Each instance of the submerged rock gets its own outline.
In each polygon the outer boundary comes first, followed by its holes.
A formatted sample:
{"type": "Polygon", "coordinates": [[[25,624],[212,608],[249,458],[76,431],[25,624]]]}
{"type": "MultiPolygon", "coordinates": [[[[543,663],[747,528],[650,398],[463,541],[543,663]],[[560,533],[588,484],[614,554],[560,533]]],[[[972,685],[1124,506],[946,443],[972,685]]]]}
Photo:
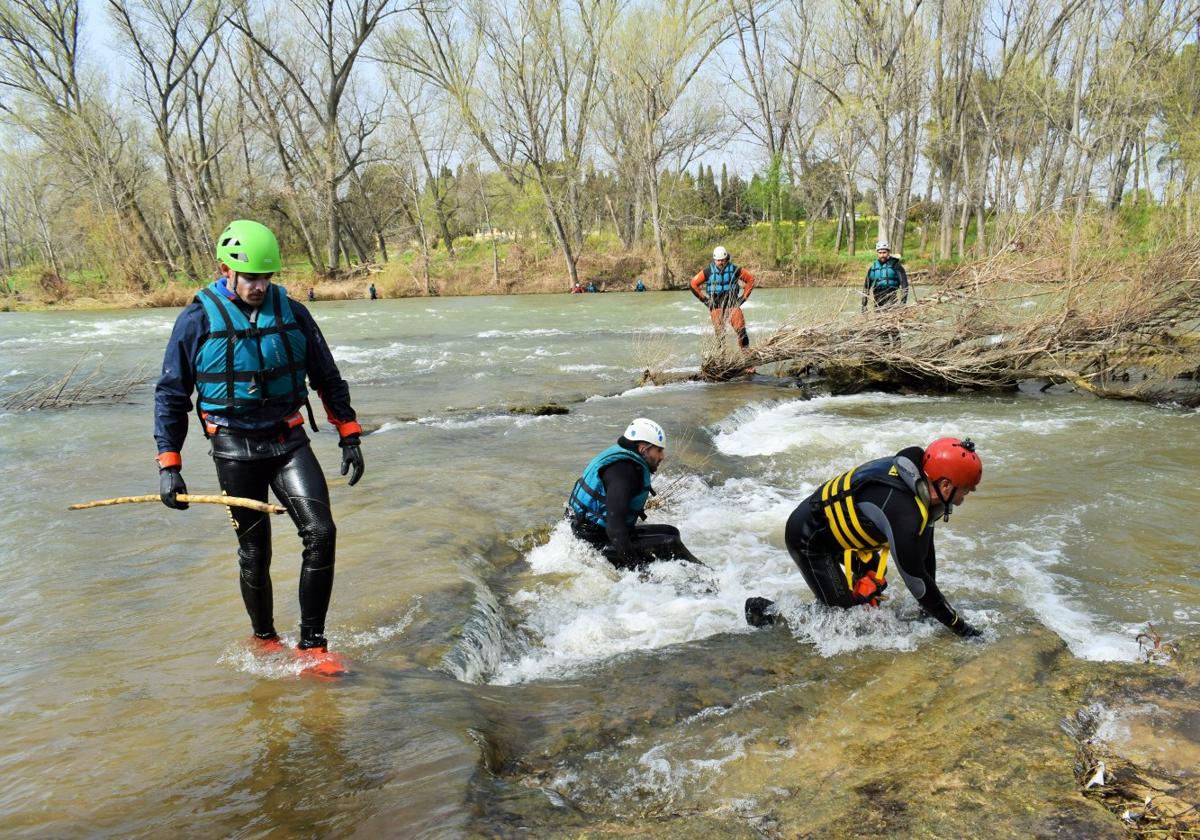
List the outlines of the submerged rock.
{"type": "Polygon", "coordinates": [[[561,415],[570,413],[568,408],[557,403],[553,402],[535,405],[521,405],[511,406],[507,409],[510,413],[537,416],[561,415]]]}
{"type": "MultiPolygon", "coordinates": [[[[1124,812],[1148,813],[1143,801],[1130,798],[1118,809],[1101,794],[1123,777],[1113,741],[1106,741],[1106,784],[1083,790],[1094,761],[1078,770],[1079,737],[1060,724],[1110,694],[1124,702],[1162,706],[1178,700],[1174,713],[1144,715],[1145,737],[1131,724],[1129,743],[1148,750],[1163,736],[1194,750],[1194,717],[1184,698],[1195,693],[1196,665],[1179,664],[1174,672],[1147,663],[1094,663],[1075,658],[1059,638],[1032,620],[988,644],[968,644],[941,634],[910,652],[867,650],[825,658],[787,632],[726,634],[684,647],[624,657],[573,686],[575,711],[530,723],[539,698],[562,691],[553,685],[519,685],[489,713],[498,721],[520,719],[524,735],[498,774],[491,761],[475,829],[488,837],[518,823],[538,836],[757,837],[855,837],[872,836],[1127,838],[1133,824],[1124,812]]],[[[1181,746],[1151,755],[1174,787],[1168,793],[1184,804],[1200,801],[1180,779],[1198,762],[1181,746]]],[[[1143,754],[1123,745],[1126,762],[1143,754]]]]}

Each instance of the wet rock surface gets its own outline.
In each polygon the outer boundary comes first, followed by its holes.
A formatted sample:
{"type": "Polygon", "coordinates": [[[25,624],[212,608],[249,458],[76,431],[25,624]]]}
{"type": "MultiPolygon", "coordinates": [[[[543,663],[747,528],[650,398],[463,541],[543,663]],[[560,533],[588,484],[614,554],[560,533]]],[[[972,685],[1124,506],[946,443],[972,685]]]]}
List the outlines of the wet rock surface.
{"type": "Polygon", "coordinates": [[[1058,638],[1032,621],[989,643],[964,643],[946,634],[910,652],[868,650],[824,659],[782,627],[729,635],[612,662],[580,683],[512,685],[483,712],[495,725],[479,736],[488,744],[474,783],[475,829],[488,836],[777,837],[927,836],[932,837],[1125,837],[1139,832],[1116,793],[1132,801],[1143,785],[1187,808],[1197,802],[1196,663],[1185,653],[1166,665],[1091,663],[1074,658],[1058,638]],[[1079,767],[1102,753],[1117,770],[1120,788],[1084,791],[1079,767]],[[1081,709],[1085,720],[1110,721],[1110,726],[1079,727],[1081,709]],[[532,710],[557,708],[553,718],[532,710]]]}

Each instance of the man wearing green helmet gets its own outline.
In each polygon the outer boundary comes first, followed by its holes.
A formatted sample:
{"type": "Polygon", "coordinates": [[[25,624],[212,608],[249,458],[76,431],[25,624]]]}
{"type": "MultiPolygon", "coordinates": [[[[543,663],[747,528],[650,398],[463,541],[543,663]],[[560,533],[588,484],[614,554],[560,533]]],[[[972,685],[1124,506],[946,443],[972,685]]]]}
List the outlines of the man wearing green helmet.
{"type": "MultiPolygon", "coordinates": [[[[315,658],[330,655],[323,630],[333,582],[336,529],[332,518],[326,481],[305,433],[301,408],[308,406],[307,378],[324,403],[329,421],[338,429],[342,454],[341,475],[350,474],[348,485],[355,485],[365,470],[360,447],[361,431],[346,386],[324,338],[308,310],[270,280],[280,267],[280,250],[273,232],[258,222],[237,219],[220,235],[216,248],[220,277],[198,294],[176,319],[155,392],[155,427],[162,502],[171,509],[187,509],[176,495],[187,492],[181,473],[181,452],[192,407],[191,394],[196,391],[196,410],[209,441],[220,487],[226,494],[266,501],[269,487],[287,508],[303,542],[300,582],[300,653],[315,658]]],[[[240,508],[229,510],[239,540],[240,590],[257,640],[266,651],[283,649],[275,629],[270,574],[271,544],[269,515],[240,508]]]]}

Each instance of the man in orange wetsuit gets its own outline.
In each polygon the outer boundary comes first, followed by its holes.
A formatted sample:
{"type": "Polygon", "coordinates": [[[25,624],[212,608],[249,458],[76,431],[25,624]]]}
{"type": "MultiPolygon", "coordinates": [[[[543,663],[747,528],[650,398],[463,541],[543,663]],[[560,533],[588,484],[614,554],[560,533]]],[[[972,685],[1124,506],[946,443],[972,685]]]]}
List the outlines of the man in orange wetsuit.
{"type": "Polygon", "coordinates": [[[729,252],[721,245],[714,249],[712,263],[696,274],[689,283],[693,294],[709,308],[712,322],[717,336],[723,334],[726,322],[732,325],[737,334],[739,347],[749,348],[749,339],[741,306],[748,298],[754,285],[754,279],[748,271],[731,263],[729,252]]]}

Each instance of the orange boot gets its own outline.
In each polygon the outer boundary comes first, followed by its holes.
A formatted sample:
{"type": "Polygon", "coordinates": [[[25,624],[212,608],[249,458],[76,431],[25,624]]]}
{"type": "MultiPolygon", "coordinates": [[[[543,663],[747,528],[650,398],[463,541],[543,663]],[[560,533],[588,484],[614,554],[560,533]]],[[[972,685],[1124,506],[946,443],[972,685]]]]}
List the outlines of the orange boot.
{"type": "Polygon", "coordinates": [[[309,640],[302,640],[295,651],[297,658],[304,664],[300,673],[311,674],[326,677],[332,677],[344,674],[349,671],[349,662],[342,654],[329,651],[327,640],[323,637],[319,637],[309,640]]]}

